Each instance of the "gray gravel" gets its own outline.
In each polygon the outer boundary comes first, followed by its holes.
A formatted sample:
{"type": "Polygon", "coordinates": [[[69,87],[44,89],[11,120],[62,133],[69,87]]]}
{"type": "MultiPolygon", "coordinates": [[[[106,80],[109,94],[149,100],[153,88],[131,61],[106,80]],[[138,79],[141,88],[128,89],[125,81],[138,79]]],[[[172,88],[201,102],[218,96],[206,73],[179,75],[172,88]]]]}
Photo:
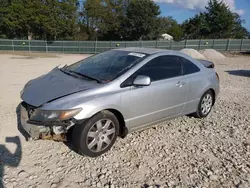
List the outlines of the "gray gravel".
{"type": "Polygon", "coordinates": [[[65,144],[49,141],[34,141],[26,142],[17,129],[16,114],[15,110],[20,101],[19,93],[25,82],[30,79],[49,70],[59,62],[71,62],[81,57],[66,56],[60,59],[56,58],[32,59],[14,59],[6,55],[1,55],[3,62],[0,68],[0,145],[0,158],[2,163],[0,167],[0,177],[2,169],[4,185],[8,188],[15,187],[55,187],[103,187],[107,188],[126,187],[218,187],[229,187],[246,188],[250,187],[250,57],[234,57],[216,62],[216,68],[221,78],[221,93],[216,105],[208,118],[201,120],[188,117],[181,117],[155,126],[149,129],[129,135],[124,139],[118,139],[111,151],[96,159],[80,156],[69,149],[65,144]],[[19,149],[14,155],[5,151],[15,152],[16,145],[4,142],[6,137],[17,136],[21,139],[21,144],[19,149]],[[229,73],[224,71],[234,71],[229,73]]]}

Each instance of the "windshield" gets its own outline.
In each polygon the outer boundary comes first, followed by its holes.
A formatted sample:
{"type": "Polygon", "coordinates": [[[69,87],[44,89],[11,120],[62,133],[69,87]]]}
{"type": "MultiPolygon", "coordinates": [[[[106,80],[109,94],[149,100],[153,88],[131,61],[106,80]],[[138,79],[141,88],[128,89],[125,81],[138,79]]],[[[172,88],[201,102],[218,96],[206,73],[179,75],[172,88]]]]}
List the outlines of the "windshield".
{"type": "Polygon", "coordinates": [[[132,52],[116,50],[112,50],[92,56],[86,59],[80,61],[67,67],[66,66],[66,70],[72,72],[80,74],[89,78],[92,78],[96,80],[100,80],[102,83],[106,83],[111,81],[115,79],[123,74],[131,68],[137,64],[146,57],[146,54],[132,52]]]}

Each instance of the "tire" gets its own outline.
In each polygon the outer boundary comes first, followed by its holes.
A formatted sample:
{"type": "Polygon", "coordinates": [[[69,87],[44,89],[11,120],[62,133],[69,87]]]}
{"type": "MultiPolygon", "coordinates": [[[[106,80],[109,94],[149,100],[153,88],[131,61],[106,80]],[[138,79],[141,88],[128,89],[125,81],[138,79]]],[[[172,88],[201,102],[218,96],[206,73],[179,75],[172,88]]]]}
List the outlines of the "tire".
{"type": "Polygon", "coordinates": [[[103,154],[108,151],[112,147],[116,140],[119,133],[119,122],[115,115],[109,111],[105,110],[96,114],[86,121],[85,120],[82,124],[78,124],[74,127],[72,135],[72,141],[77,153],[91,157],[97,157],[103,154]]]}
{"type": "Polygon", "coordinates": [[[203,94],[200,100],[197,110],[194,114],[195,117],[198,118],[206,118],[210,113],[212,109],[214,102],[215,99],[214,98],[213,94],[211,90],[209,90],[203,94]]]}

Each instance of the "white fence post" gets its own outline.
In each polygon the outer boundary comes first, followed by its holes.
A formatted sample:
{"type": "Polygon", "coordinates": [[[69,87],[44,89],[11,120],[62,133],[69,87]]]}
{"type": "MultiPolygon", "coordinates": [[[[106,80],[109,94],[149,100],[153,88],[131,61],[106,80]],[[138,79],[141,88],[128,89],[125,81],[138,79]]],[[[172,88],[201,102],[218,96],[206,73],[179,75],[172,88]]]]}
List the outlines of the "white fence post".
{"type": "Polygon", "coordinates": [[[30,39],[29,42],[29,53],[31,51],[30,44],[30,39]]]}
{"type": "Polygon", "coordinates": [[[64,44],[62,40],[62,53],[64,53],[64,44]]]}
{"type": "Polygon", "coordinates": [[[80,55],[80,41],[78,41],[78,52],[80,55]]]}
{"type": "Polygon", "coordinates": [[[14,52],[15,51],[14,48],[14,43],[12,39],[12,51],[14,52]]]}
{"type": "Polygon", "coordinates": [[[230,39],[228,39],[226,51],[228,51],[230,46],[230,39]]]}
{"type": "Polygon", "coordinates": [[[241,40],[240,51],[242,51],[242,50],[244,39],[241,40]]]}
{"type": "Polygon", "coordinates": [[[45,41],[46,53],[48,53],[48,51],[47,40],[45,41]]]}
{"type": "Polygon", "coordinates": [[[97,52],[97,38],[95,41],[94,50],[95,55],[97,52]]]}
{"type": "Polygon", "coordinates": [[[212,49],[214,49],[215,45],[215,39],[213,39],[212,49]]]}
{"type": "Polygon", "coordinates": [[[200,39],[198,49],[199,51],[201,48],[201,43],[202,39],[200,39]]]}

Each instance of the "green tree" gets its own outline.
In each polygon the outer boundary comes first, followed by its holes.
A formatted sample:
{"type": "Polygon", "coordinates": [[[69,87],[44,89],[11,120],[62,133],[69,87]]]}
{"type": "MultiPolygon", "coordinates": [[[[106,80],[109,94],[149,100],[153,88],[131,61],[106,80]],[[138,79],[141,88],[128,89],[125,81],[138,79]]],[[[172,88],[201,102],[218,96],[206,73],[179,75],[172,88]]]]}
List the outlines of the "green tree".
{"type": "Polygon", "coordinates": [[[185,34],[185,38],[189,38],[193,39],[198,38],[215,38],[213,39],[222,38],[246,38],[248,35],[248,31],[242,25],[244,22],[237,13],[233,13],[227,5],[223,1],[215,0],[210,0],[207,7],[205,12],[198,14],[194,17],[184,22],[182,25],[183,30],[185,34]]]}
{"type": "Polygon", "coordinates": [[[233,28],[231,34],[231,38],[240,38],[238,39],[245,38],[249,38],[250,36],[250,34],[246,28],[241,25],[245,23],[245,20],[242,20],[238,14],[234,14],[234,21],[233,28]]]}
{"type": "Polygon", "coordinates": [[[171,17],[158,17],[156,23],[156,30],[155,28],[156,33],[155,34],[156,38],[159,38],[162,34],[166,33],[171,35],[172,37],[173,35],[174,40],[178,40],[177,41],[181,39],[183,35],[182,29],[180,25],[178,24],[176,20],[171,17]]]}
{"type": "Polygon", "coordinates": [[[105,0],[104,7],[105,12],[103,16],[104,20],[101,24],[100,26],[100,30],[102,33],[102,39],[105,40],[118,40],[122,39],[121,33],[122,27],[121,27],[123,20],[124,22],[126,12],[127,10],[128,2],[130,1],[126,0],[105,0]]]}
{"type": "Polygon", "coordinates": [[[207,24],[208,24],[209,28],[209,37],[212,38],[230,38],[234,23],[234,14],[232,13],[227,5],[221,1],[215,0],[210,0],[207,7],[206,6],[206,11],[207,11],[205,15],[207,24]]]}
{"type": "Polygon", "coordinates": [[[1,24],[4,29],[5,35],[9,38],[25,38],[32,39],[32,38],[53,40],[57,39],[70,37],[73,35],[76,25],[76,21],[77,17],[76,12],[77,7],[76,4],[77,0],[45,0],[41,1],[27,0],[13,0],[8,2],[10,3],[3,9],[0,8],[2,17],[1,18],[1,24]]]}
{"type": "Polygon", "coordinates": [[[81,13],[81,24],[82,32],[86,32],[87,37],[92,40],[96,38],[97,37],[100,39],[107,40],[111,40],[120,39],[120,34],[121,24],[124,19],[124,17],[128,1],[129,0],[86,0],[83,5],[83,9],[81,13]]]}
{"type": "Polygon", "coordinates": [[[151,39],[152,37],[152,33],[154,32],[157,16],[161,15],[160,14],[159,6],[154,3],[153,1],[149,0],[131,0],[128,6],[126,13],[126,17],[122,26],[123,30],[122,34],[124,39],[133,40],[144,40],[151,39]]]}
{"type": "Polygon", "coordinates": [[[99,27],[99,23],[101,22],[102,18],[103,11],[102,7],[101,0],[86,0],[84,3],[83,7],[83,11],[82,13],[83,17],[82,22],[83,20],[83,25],[86,25],[86,29],[87,33],[89,39],[93,39],[96,37],[96,33],[95,32],[99,27]]]}
{"type": "Polygon", "coordinates": [[[42,35],[44,39],[50,40],[65,39],[72,39],[74,36],[77,30],[77,0],[60,0],[62,1],[54,0],[45,0],[47,1],[42,1],[42,4],[40,8],[40,13],[37,17],[39,23],[40,35],[42,35]]]}
{"type": "Polygon", "coordinates": [[[210,32],[208,24],[206,20],[206,17],[204,13],[200,13],[194,16],[194,17],[189,19],[189,20],[184,21],[184,22],[182,25],[182,29],[184,34],[183,35],[184,38],[189,39],[206,38],[210,32]]]}
{"type": "Polygon", "coordinates": [[[0,36],[1,38],[5,38],[6,36],[6,32],[7,34],[6,29],[7,29],[4,23],[3,19],[7,13],[8,6],[10,5],[11,1],[9,0],[0,0],[0,36]]]}
{"type": "Polygon", "coordinates": [[[2,24],[5,29],[5,33],[7,37],[11,38],[15,37],[20,38],[31,36],[34,31],[36,27],[36,17],[39,5],[38,4],[39,2],[25,0],[21,1],[13,0],[14,1],[9,1],[9,3],[4,9],[4,13],[2,17],[2,24]]]}
{"type": "Polygon", "coordinates": [[[181,38],[182,34],[182,30],[179,24],[171,17],[163,18],[165,17],[158,17],[160,13],[159,8],[153,1],[149,0],[86,0],[83,5],[83,9],[81,13],[80,24],[81,22],[81,29],[80,33],[81,38],[87,38],[91,40],[95,40],[97,36],[99,40],[122,40],[155,39],[159,38],[162,34],[167,32],[173,36],[177,41],[181,38]]]}

